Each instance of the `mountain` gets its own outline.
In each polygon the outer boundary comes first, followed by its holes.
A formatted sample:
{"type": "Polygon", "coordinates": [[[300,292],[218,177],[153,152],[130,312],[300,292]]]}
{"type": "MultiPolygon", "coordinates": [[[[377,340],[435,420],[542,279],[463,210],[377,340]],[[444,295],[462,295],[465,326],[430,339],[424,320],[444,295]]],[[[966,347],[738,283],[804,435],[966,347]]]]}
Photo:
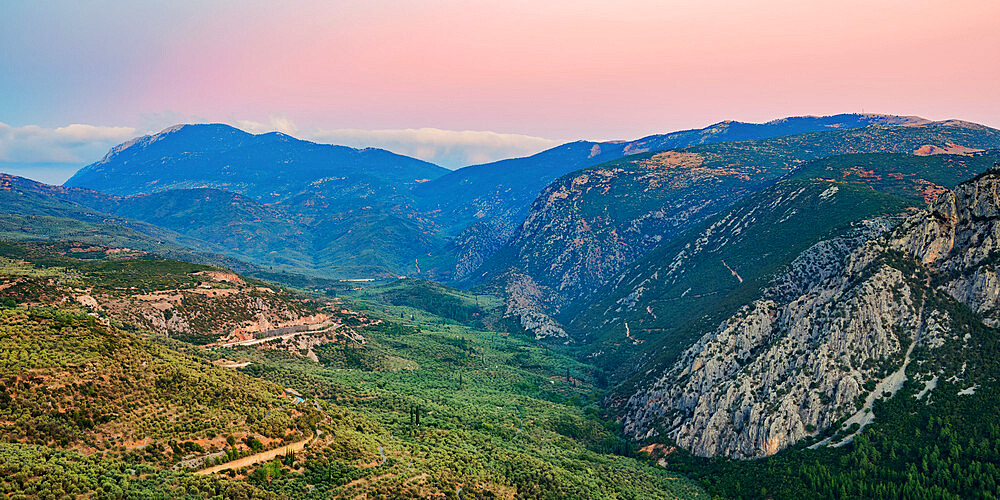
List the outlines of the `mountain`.
{"type": "MultiPolygon", "coordinates": [[[[103,160],[83,168],[64,185],[68,188],[90,188],[113,196],[82,195],[80,191],[54,191],[56,195],[111,214],[118,214],[159,225],[224,247],[230,255],[283,272],[338,278],[383,277],[417,273],[418,259],[438,256],[444,244],[435,222],[414,208],[409,193],[411,187],[448,171],[429,163],[377,149],[358,149],[312,143],[277,133],[253,135],[223,124],[179,126],[114,147],[103,160]]],[[[425,264],[421,270],[433,276],[437,268],[425,264]]]]}
{"type": "Polygon", "coordinates": [[[102,160],[83,168],[64,185],[69,188],[87,188],[118,197],[108,199],[67,191],[53,193],[102,212],[148,222],[224,248],[229,255],[280,271],[330,278],[384,277],[410,275],[443,280],[468,277],[511,236],[540,190],[561,174],[644,151],[804,131],[841,129],[877,123],[920,123],[918,118],[871,115],[838,115],[830,117],[797,117],[760,124],[725,122],[702,129],[651,136],[632,142],[572,142],[532,156],[473,166],[452,173],[436,165],[377,149],[358,149],[312,143],[278,133],[253,135],[222,124],[180,125],[115,146],[102,160]]]}
{"type": "MultiPolygon", "coordinates": [[[[7,205],[9,214],[1,217],[32,217],[49,214],[102,226],[104,232],[129,232],[129,239],[146,240],[150,237],[218,255],[218,259],[194,259],[200,262],[219,262],[249,270],[248,263],[271,272],[301,274],[325,277],[394,276],[402,269],[415,269],[414,261],[442,244],[410,218],[366,207],[340,212],[323,210],[321,205],[312,202],[304,209],[288,206],[299,202],[263,204],[240,194],[211,188],[173,189],[156,193],[127,196],[109,195],[88,189],[50,186],[25,179],[0,174],[0,195],[17,192],[18,200],[7,205]]],[[[58,236],[60,232],[51,221],[47,224],[32,224],[36,229],[30,232],[51,228],[49,236],[58,236]]],[[[140,248],[157,252],[159,243],[136,243],[140,248]]],[[[113,240],[80,239],[97,243],[109,243],[113,240]]],[[[122,239],[118,244],[128,246],[122,239]]]]}
{"type": "Polygon", "coordinates": [[[628,376],[625,360],[643,359],[644,366],[670,361],[706,329],[710,329],[750,300],[777,274],[787,267],[805,248],[817,242],[871,224],[880,227],[887,221],[876,223],[865,220],[898,214],[906,207],[919,207],[963,181],[989,169],[1000,156],[996,152],[970,156],[945,155],[925,158],[902,154],[856,154],[835,156],[808,163],[782,181],[750,197],[678,238],[659,246],[625,268],[618,277],[594,293],[598,300],[573,302],[561,316],[568,319],[566,330],[604,354],[594,358],[599,365],[613,367],[620,376],[628,376]],[[624,339],[625,330],[633,340],[624,339]]]}
{"type": "Polygon", "coordinates": [[[724,209],[788,175],[808,161],[841,154],[865,152],[911,153],[928,144],[956,144],[982,149],[1000,147],[1000,131],[965,122],[945,122],[908,126],[874,126],[858,129],[828,131],[766,139],[695,146],[677,150],[636,155],[574,172],[550,184],[533,203],[530,213],[511,241],[477,271],[472,282],[502,281],[511,272],[526,276],[542,293],[542,301],[549,316],[558,316],[571,302],[596,300],[594,294],[603,284],[616,279],[622,270],[654,247],[667,242],[724,209]]]}
{"type": "Polygon", "coordinates": [[[819,241],[870,225],[880,227],[887,222],[870,219],[901,213],[909,203],[897,197],[846,184],[819,180],[786,180],[752,195],[721,215],[712,218],[690,231],[656,248],[623,270],[619,276],[596,294],[601,297],[581,311],[566,311],[567,331],[590,351],[596,364],[606,367],[620,379],[673,360],[706,330],[712,328],[754,297],[804,250],[819,241]]]}
{"type": "Polygon", "coordinates": [[[634,154],[706,144],[765,138],[821,131],[860,128],[872,125],[919,125],[929,121],[918,117],[865,114],[840,114],[822,117],[809,116],[784,118],[760,124],[731,121],[725,121],[703,128],[653,135],[631,141],[577,141],[561,145],[534,155],[461,168],[415,187],[414,194],[424,212],[436,213],[446,235],[458,234],[453,251],[457,261],[455,277],[464,280],[509,239],[528,213],[528,209],[539,193],[554,180],[571,172],[634,154]]]}
{"type": "Polygon", "coordinates": [[[775,278],[757,298],[705,334],[651,384],[639,388],[624,404],[625,431],[636,437],[666,436],[700,456],[724,455],[745,458],[771,455],[800,441],[819,447],[849,444],[869,425],[900,418],[890,407],[907,414],[940,415],[955,421],[954,431],[976,443],[986,431],[979,419],[998,408],[996,366],[998,312],[997,245],[1000,228],[1000,171],[992,169],[941,195],[932,206],[904,218],[895,229],[857,233],[817,243],[797,257],[786,273],[775,278]],[[976,411],[974,420],[949,415],[958,408],[976,411]]]}
{"type": "Polygon", "coordinates": [[[99,211],[72,200],[78,199],[94,206],[112,204],[108,195],[86,190],[45,185],[28,179],[0,174],[0,238],[16,240],[67,240],[114,247],[128,247],[195,262],[223,265],[243,270],[251,270],[253,266],[224,255],[228,251],[224,247],[178,233],[162,227],[99,211]]]}
{"type": "Polygon", "coordinates": [[[129,195],[156,192],[180,188],[209,187],[239,193],[261,201],[274,201],[308,189],[345,190],[342,195],[356,198],[383,197],[391,192],[446,173],[447,169],[416,159],[373,148],[361,149],[313,143],[276,132],[254,135],[224,124],[177,125],[159,133],[138,138],[115,147],[100,161],[85,167],[63,184],[68,187],[84,187],[115,195],[129,195]]]}

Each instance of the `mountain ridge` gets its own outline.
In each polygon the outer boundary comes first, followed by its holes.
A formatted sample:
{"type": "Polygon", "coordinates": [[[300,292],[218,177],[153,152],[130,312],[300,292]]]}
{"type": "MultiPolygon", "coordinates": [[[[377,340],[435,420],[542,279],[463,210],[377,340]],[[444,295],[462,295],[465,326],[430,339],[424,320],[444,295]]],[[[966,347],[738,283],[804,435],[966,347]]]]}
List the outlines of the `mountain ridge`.
{"type": "Polygon", "coordinates": [[[925,144],[951,142],[983,148],[1000,147],[1000,131],[983,127],[956,126],[952,124],[933,123],[914,126],[880,126],[811,133],[756,140],[700,145],[681,149],[635,155],[567,174],[548,186],[533,203],[531,212],[507,245],[481,267],[470,282],[489,282],[513,266],[543,289],[554,291],[544,299],[550,315],[557,316],[570,301],[583,299],[596,292],[600,284],[615,278],[620,270],[654,248],[736,202],[790,174],[807,161],[840,154],[870,152],[911,153],[925,144]]]}

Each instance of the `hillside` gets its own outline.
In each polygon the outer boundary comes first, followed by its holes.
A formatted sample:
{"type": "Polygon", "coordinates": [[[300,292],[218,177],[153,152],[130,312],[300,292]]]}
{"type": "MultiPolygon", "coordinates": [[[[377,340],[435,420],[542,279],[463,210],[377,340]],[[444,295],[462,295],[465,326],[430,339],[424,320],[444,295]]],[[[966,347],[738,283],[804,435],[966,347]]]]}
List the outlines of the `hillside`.
{"type": "Polygon", "coordinates": [[[251,335],[282,327],[325,322],[327,315],[318,310],[319,304],[267,283],[239,276],[227,270],[207,265],[163,259],[148,253],[120,247],[108,247],[75,243],[0,243],[0,298],[31,306],[58,306],[128,323],[139,328],[200,344],[228,338],[233,335],[251,335]]]}
{"type": "MultiPolygon", "coordinates": [[[[0,423],[0,470],[18,470],[13,478],[0,480],[2,493],[31,495],[57,490],[72,495],[101,494],[204,494],[322,498],[333,496],[439,496],[456,494],[497,497],[621,496],[651,498],[705,498],[695,484],[644,461],[596,407],[599,377],[588,366],[523,339],[482,329],[485,312],[500,307],[497,297],[477,296],[421,280],[409,280],[359,291],[346,303],[331,299],[322,310],[337,317],[339,325],[332,339],[327,331],[306,331],[296,336],[263,336],[252,342],[217,344],[208,349],[181,342],[170,328],[176,317],[216,319],[234,327],[247,312],[221,310],[217,307],[256,283],[221,269],[160,259],[137,252],[59,243],[5,243],[0,286],[0,360],[5,360],[0,423]],[[187,309],[175,306],[173,320],[149,323],[111,306],[115,300],[158,298],[154,306],[186,291],[206,295],[187,309]],[[254,452],[306,439],[310,446],[254,464],[254,452]],[[182,472],[220,462],[222,473],[201,479],[182,472]],[[44,476],[49,480],[40,486],[31,480],[44,476]]],[[[274,290],[253,300],[257,303],[279,293],[274,290]]]]}
{"type": "MultiPolygon", "coordinates": [[[[625,431],[639,437],[668,436],[697,455],[766,456],[801,441],[837,447],[849,442],[873,421],[885,426],[906,416],[887,409],[910,408],[923,418],[947,418],[961,434],[970,431],[973,444],[990,430],[982,419],[967,419],[944,408],[978,407],[977,415],[988,414],[996,405],[995,351],[997,317],[995,239],[1000,202],[995,195],[1000,175],[993,169],[941,196],[932,207],[909,216],[893,231],[852,241],[836,240],[820,243],[800,255],[786,274],[775,279],[757,299],[708,332],[653,384],[639,389],[625,404],[625,431]]],[[[971,457],[953,452],[950,459],[971,457]]]]}
{"type": "Polygon", "coordinates": [[[122,216],[115,216],[92,208],[81,203],[103,206],[114,205],[113,197],[88,190],[70,189],[47,185],[19,177],[0,174],[0,238],[11,240],[66,240],[113,247],[127,247],[190,261],[220,265],[244,271],[256,271],[254,267],[241,260],[226,256],[227,249],[219,245],[195,238],[158,226],[122,216]]]}
{"type": "Polygon", "coordinates": [[[126,458],[159,465],[171,465],[190,452],[227,448],[226,435],[254,436],[266,441],[294,439],[295,427],[303,425],[305,414],[292,408],[291,402],[282,396],[281,388],[157,344],[83,314],[31,308],[3,308],[0,313],[3,390],[0,418],[5,423],[0,429],[4,442],[71,448],[88,455],[99,451],[106,456],[126,458]]]}
{"type": "Polygon", "coordinates": [[[486,282],[499,279],[513,271],[528,278],[543,293],[542,300],[549,315],[556,316],[573,300],[588,300],[602,284],[615,279],[621,271],[651,249],[674,238],[718,212],[777,181],[807,161],[847,153],[870,152],[911,153],[926,144],[964,144],[981,149],[1000,146],[1000,131],[973,124],[945,122],[911,126],[880,126],[693,147],[659,153],[643,154],[585,169],[560,178],[541,193],[510,243],[477,271],[473,281],[486,282]]]}
{"type": "Polygon", "coordinates": [[[618,278],[599,291],[600,301],[573,304],[566,312],[567,331],[586,346],[579,348],[595,355],[594,362],[615,372],[616,377],[624,378],[674,360],[682,350],[754,297],[803,251],[821,240],[845,234],[863,235],[887,226],[891,220],[877,218],[902,212],[907,203],[902,199],[850,185],[825,181],[787,180],[754,194],[731,209],[670,242],[662,245],[626,268],[618,278]]]}
{"type": "Polygon", "coordinates": [[[960,155],[956,154],[943,154],[928,156],[892,153],[839,155],[810,162],[793,172],[790,177],[805,179],[828,179],[868,187],[877,191],[891,194],[905,198],[917,203],[931,203],[946,190],[990,168],[1000,157],[1000,151],[989,150],[960,155]]]}
{"type": "Polygon", "coordinates": [[[670,360],[695,339],[688,337],[677,340],[682,331],[690,335],[710,328],[744,304],[805,248],[825,238],[861,230],[860,223],[876,228],[892,221],[865,221],[876,216],[899,214],[904,206],[918,207],[993,165],[994,155],[917,157],[910,154],[844,154],[810,162],[793,172],[788,179],[751,196],[732,209],[668,243],[659,246],[623,270],[619,277],[596,292],[597,301],[576,301],[563,312],[568,332],[597,346],[584,348],[591,352],[603,351],[600,365],[621,366],[619,355],[630,357],[655,352],[656,362],[670,360]],[[622,337],[627,323],[631,340],[622,337]]]}
{"type": "MultiPolygon", "coordinates": [[[[0,214],[0,228],[6,227],[10,238],[60,237],[101,244],[135,247],[201,262],[217,263],[264,275],[299,281],[303,275],[322,278],[395,277],[402,273],[417,271],[417,259],[426,257],[444,244],[427,228],[432,222],[404,210],[387,212],[372,206],[349,207],[345,213],[323,202],[324,197],[318,193],[300,194],[280,203],[264,204],[239,194],[211,188],[173,189],[156,193],[127,196],[109,195],[88,189],[51,186],[22,178],[0,174],[0,199],[8,200],[5,213],[0,214]],[[38,217],[45,217],[45,224],[29,222],[38,217]]],[[[428,264],[422,271],[429,273],[435,269],[428,264]]]]}

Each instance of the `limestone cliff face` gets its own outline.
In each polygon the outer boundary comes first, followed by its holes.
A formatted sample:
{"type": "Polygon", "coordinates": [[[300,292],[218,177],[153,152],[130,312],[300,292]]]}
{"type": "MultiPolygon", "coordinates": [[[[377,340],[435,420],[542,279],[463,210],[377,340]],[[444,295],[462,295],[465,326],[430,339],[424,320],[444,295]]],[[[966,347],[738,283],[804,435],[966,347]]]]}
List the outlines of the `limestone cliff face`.
{"type": "Polygon", "coordinates": [[[907,217],[896,229],[879,235],[863,232],[819,243],[802,254],[760,297],[687,349],[681,359],[650,385],[633,394],[626,404],[625,431],[637,439],[665,434],[697,455],[749,458],[769,455],[846,419],[863,425],[872,419],[868,411],[874,399],[892,394],[902,385],[913,345],[936,348],[949,333],[949,312],[926,306],[927,293],[944,293],[968,306],[988,324],[998,324],[998,285],[996,265],[1000,242],[1000,199],[997,195],[1000,173],[988,172],[944,195],[929,209],[907,217]]]}
{"type": "Polygon", "coordinates": [[[533,334],[537,340],[548,339],[565,339],[569,337],[560,324],[546,313],[543,303],[543,297],[547,296],[546,291],[526,275],[512,271],[505,278],[506,282],[505,293],[506,310],[503,318],[515,318],[525,330],[533,334]]]}
{"type": "Polygon", "coordinates": [[[903,223],[891,241],[893,247],[919,258],[923,264],[936,268],[942,272],[942,286],[951,295],[971,308],[987,325],[996,326],[1000,321],[1000,283],[998,279],[996,265],[1000,256],[1000,198],[997,193],[1000,186],[1000,172],[993,170],[957,187],[954,191],[944,194],[930,210],[909,218],[903,223]]]}

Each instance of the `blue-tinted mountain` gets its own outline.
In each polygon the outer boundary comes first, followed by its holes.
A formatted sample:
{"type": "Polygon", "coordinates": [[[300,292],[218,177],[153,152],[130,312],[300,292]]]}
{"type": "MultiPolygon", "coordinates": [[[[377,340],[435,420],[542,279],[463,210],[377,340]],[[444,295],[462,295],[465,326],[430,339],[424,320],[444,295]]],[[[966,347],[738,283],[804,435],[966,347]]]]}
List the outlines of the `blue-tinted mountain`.
{"type": "Polygon", "coordinates": [[[318,186],[343,191],[343,196],[361,198],[393,192],[446,173],[447,169],[424,161],[374,148],[361,149],[308,142],[281,133],[251,134],[224,124],[178,125],[156,134],[138,138],[115,147],[100,161],[83,168],[64,184],[70,187],[84,187],[115,195],[128,195],[158,192],[171,189],[211,187],[238,193],[263,201],[273,201],[318,186]]]}
{"type": "Polygon", "coordinates": [[[228,266],[245,272],[255,269],[244,261],[225,256],[234,254],[225,247],[208,239],[200,239],[162,226],[140,221],[134,218],[112,214],[100,209],[113,210],[119,205],[115,197],[89,190],[51,186],[20,177],[0,173],[0,240],[61,240],[113,247],[127,247],[189,261],[228,266]]]}

